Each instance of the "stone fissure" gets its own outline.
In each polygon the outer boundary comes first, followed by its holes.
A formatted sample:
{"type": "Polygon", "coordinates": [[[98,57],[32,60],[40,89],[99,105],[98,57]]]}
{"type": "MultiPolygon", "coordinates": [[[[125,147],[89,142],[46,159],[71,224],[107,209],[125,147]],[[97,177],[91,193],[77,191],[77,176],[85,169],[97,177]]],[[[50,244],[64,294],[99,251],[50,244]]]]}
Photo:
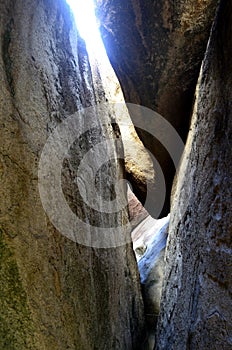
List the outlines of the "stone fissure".
{"type": "MultiPolygon", "coordinates": [[[[0,6],[1,19],[0,24],[0,122],[1,126],[0,149],[0,221],[0,299],[2,306],[0,333],[0,349],[5,350],[11,349],[56,350],[64,349],[77,350],[165,350],[230,349],[232,342],[231,305],[231,195],[230,184],[232,180],[231,157],[231,138],[232,44],[231,40],[232,4],[225,0],[165,0],[157,1],[129,0],[95,0],[100,21],[100,28],[109,58],[120,82],[126,102],[143,105],[148,108],[137,125],[132,124],[125,107],[117,116],[116,106],[105,103],[119,100],[120,89],[119,84],[109,91],[110,76],[104,77],[96,60],[89,57],[85,44],[76,30],[71,12],[64,0],[2,0],[0,6]],[[167,134],[161,122],[157,128],[167,145],[160,141],[159,135],[152,136],[153,120],[149,119],[152,110],[158,111],[186,143],[180,166],[175,178],[176,165],[169,147],[174,149],[175,143],[167,134]],[[166,195],[159,221],[155,216],[159,193],[155,191],[164,184],[166,195]],[[129,180],[140,202],[126,186],[125,177],[129,180]],[[211,32],[210,30],[218,3],[220,4],[211,32]],[[111,212],[114,202],[124,204],[111,212]],[[62,127],[68,120],[73,120],[67,130],[62,127]],[[159,166],[163,170],[164,182],[159,175],[159,166]],[[123,232],[123,245],[117,238],[123,232]]],[[[134,123],[138,122],[136,112],[132,107],[127,108],[134,123]]]]}
{"type": "Polygon", "coordinates": [[[6,26],[6,29],[3,36],[2,49],[2,55],[4,64],[5,72],[7,80],[11,95],[14,99],[15,93],[13,75],[13,61],[12,57],[10,53],[11,37],[14,24],[14,23],[13,19],[11,19],[6,26]]]}

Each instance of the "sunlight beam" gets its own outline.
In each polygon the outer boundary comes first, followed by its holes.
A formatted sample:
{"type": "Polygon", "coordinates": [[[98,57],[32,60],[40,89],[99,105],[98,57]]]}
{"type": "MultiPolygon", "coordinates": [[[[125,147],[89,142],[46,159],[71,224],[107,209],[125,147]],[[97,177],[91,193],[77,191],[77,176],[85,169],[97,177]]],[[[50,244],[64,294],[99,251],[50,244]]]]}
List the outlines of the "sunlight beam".
{"type": "Polygon", "coordinates": [[[105,50],[98,27],[97,20],[95,14],[95,9],[94,5],[93,0],[66,0],[73,12],[78,30],[81,37],[85,40],[87,49],[89,53],[99,57],[101,55],[103,59],[106,55],[105,50]]]}
{"type": "Polygon", "coordinates": [[[124,100],[120,85],[113,69],[110,63],[99,31],[99,26],[96,19],[95,10],[94,0],[66,0],[70,7],[73,13],[75,19],[76,25],[80,35],[84,40],[86,44],[86,48],[88,53],[92,74],[97,70],[97,74],[100,73],[101,81],[104,88],[105,95],[108,101],[112,103],[125,103],[124,100]]]}

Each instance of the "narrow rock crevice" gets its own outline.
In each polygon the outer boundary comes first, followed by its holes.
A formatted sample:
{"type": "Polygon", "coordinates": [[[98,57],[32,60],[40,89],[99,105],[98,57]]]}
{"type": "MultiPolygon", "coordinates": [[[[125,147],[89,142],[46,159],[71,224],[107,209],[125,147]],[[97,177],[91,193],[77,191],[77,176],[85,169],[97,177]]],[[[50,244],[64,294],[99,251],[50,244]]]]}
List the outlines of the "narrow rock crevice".
{"type": "Polygon", "coordinates": [[[147,1],[137,0],[95,0],[103,40],[112,66],[87,52],[88,47],[78,33],[71,11],[65,0],[1,0],[0,5],[0,274],[0,310],[0,349],[140,350],[230,349],[232,336],[231,313],[231,184],[232,179],[231,158],[232,43],[231,38],[232,4],[225,0],[176,0],[147,1]]]}

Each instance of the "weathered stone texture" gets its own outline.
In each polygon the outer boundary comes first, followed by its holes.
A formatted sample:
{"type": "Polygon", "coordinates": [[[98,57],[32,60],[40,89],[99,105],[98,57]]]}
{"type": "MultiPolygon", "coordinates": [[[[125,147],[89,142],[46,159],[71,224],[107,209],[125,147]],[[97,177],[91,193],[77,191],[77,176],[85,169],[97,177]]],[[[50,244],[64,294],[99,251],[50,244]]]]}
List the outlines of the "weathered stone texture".
{"type": "MultiPolygon", "coordinates": [[[[128,195],[128,200],[129,218],[132,230],[140,224],[143,220],[149,216],[148,212],[145,209],[134,194],[131,190],[129,186],[128,185],[127,197],[128,195]]],[[[132,236],[133,238],[133,233],[132,236]]]]}
{"type": "Polygon", "coordinates": [[[184,155],[173,196],[166,260],[165,280],[161,305],[161,311],[158,324],[156,349],[178,350],[187,349],[222,349],[229,350],[232,346],[232,283],[231,279],[232,271],[232,248],[231,244],[232,224],[231,192],[232,174],[231,152],[232,138],[232,63],[231,59],[232,51],[232,2],[222,0],[213,28],[201,72],[191,126],[184,155]]]}
{"type": "MultiPolygon", "coordinates": [[[[204,54],[210,30],[218,0],[208,0],[200,1],[190,0],[186,1],[180,0],[175,1],[167,0],[158,1],[146,0],[95,0],[98,6],[98,13],[101,23],[101,31],[108,55],[118,77],[125,97],[126,102],[136,103],[152,109],[159,113],[170,122],[184,140],[187,135],[194,93],[200,67],[204,54]]],[[[162,144],[142,130],[138,130],[139,136],[144,144],[155,156],[162,168],[165,176],[167,193],[165,205],[161,216],[168,215],[169,209],[170,195],[175,169],[168,153],[162,144]]],[[[145,202],[146,187],[140,189],[139,198],[142,202],[145,202]]],[[[149,208],[151,216],[153,214],[151,208],[149,208]]]]}
{"type": "MultiPolygon", "coordinates": [[[[68,8],[63,0],[0,1],[0,122],[1,126],[0,151],[0,196],[1,200],[0,215],[0,274],[1,278],[0,289],[0,348],[4,350],[15,349],[19,350],[32,349],[76,349],[135,349],[139,344],[143,326],[143,313],[138,274],[131,244],[111,249],[96,249],[79,245],[64,237],[54,228],[43,210],[38,191],[38,162],[43,147],[52,130],[68,116],[78,110],[92,105],[97,101],[104,99],[104,90],[94,91],[92,77],[85,46],[78,36],[68,8]]],[[[90,148],[92,139],[102,141],[103,130],[105,136],[114,134],[114,129],[110,126],[112,121],[106,108],[104,113],[108,128],[103,128],[100,121],[94,116],[93,124],[99,129],[99,133],[86,135],[91,137],[81,141],[90,148]]],[[[110,171],[106,171],[108,179],[101,170],[98,175],[99,183],[103,183],[103,194],[114,179],[123,175],[123,168],[119,164],[110,171]]],[[[127,220],[127,211],[123,210],[119,215],[114,215],[108,224],[117,225],[127,220]]],[[[66,193],[77,214],[84,203],[66,193]]],[[[65,176],[63,182],[64,190],[68,190],[65,176]]],[[[101,223],[105,218],[98,215],[96,219],[101,223]]]]}

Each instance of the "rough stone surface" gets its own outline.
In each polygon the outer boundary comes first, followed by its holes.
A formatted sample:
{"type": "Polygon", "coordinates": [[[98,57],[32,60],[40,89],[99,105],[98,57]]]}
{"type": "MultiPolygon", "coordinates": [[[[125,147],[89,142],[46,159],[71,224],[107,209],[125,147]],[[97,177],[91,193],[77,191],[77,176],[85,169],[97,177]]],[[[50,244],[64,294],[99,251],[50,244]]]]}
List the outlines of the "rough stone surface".
{"type": "MultiPolygon", "coordinates": [[[[0,196],[1,200],[0,215],[0,303],[1,307],[0,322],[0,348],[4,350],[15,349],[52,350],[73,349],[135,349],[140,346],[140,341],[143,330],[143,310],[138,275],[133,252],[130,244],[110,249],[98,249],[79,245],[61,235],[51,224],[42,207],[38,190],[38,164],[42,149],[51,131],[67,117],[78,110],[103,100],[105,95],[100,83],[98,90],[94,90],[88,58],[83,42],[79,39],[66,3],[60,0],[39,1],[31,0],[11,0],[0,2],[0,127],[1,131],[0,146],[0,196]]],[[[113,135],[117,138],[117,131],[111,125],[112,121],[106,109],[104,114],[108,127],[103,128],[96,115],[93,116],[93,123],[97,128],[83,136],[81,142],[71,150],[62,175],[63,190],[73,211],[80,215],[86,215],[86,209],[72,181],[79,160],[90,147],[108,135],[113,135]],[[72,163],[73,153],[76,157],[72,163]]],[[[123,169],[120,163],[111,169],[107,167],[98,173],[98,184],[104,184],[98,191],[106,196],[114,195],[111,184],[113,179],[123,176],[123,169]]],[[[89,220],[96,221],[100,226],[102,222],[112,225],[121,224],[128,220],[127,210],[123,210],[110,218],[93,211],[89,211],[89,220]]],[[[126,194],[126,188],[122,189],[122,195],[126,194]]],[[[80,118],[80,124],[86,122],[80,118]]]]}
{"type": "MultiPolygon", "coordinates": [[[[100,69],[101,77],[104,84],[106,97],[111,105],[113,114],[115,115],[116,121],[119,126],[124,152],[124,159],[126,175],[126,178],[132,188],[134,193],[139,196],[144,190],[144,187],[149,187],[153,192],[156,185],[155,180],[155,175],[151,156],[139,138],[131,119],[128,107],[125,102],[119,82],[108,59],[103,62],[98,61],[97,64],[100,69]]],[[[132,228],[138,224],[140,215],[137,215],[139,210],[144,213],[146,212],[141,203],[135,196],[133,196],[130,190],[128,195],[130,219],[132,228]]]]}
{"type": "MultiPolygon", "coordinates": [[[[179,0],[175,1],[167,0],[158,1],[146,0],[95,0],[98,7],[98,13],[101,23],[101,31],[108,55],[118,77],[125,97],[126,102],[136,103],[152,109],[159,113],[170,122],[185,141],[189,126],[189,117],[191,113],[193,97],[201,63],[203,58],[210,30],[218,0],[206,0],[202,1],[188,0],[179,0]]],[[[166,200],[161,217],[168,214],[170,204],[170,195],[175,169],[168,153],[161,143],[141,130],[137,130],[140,137],[146,148],[152,152],[162,167],[166,182],[166,200]]],[[[145,202],[146,187],[141,187],[138,194],[140,201],[145,202]]],[[[153,214],[150,207],[150,214],[153,214]]]]}
{"type": "MultiPolygon", "coordinates": [[[[124,111],[117,117],[119,114],[116,107],[115,115],[116,113],[116,119],[119,125],[123,144],[124,152],[125,165],[126,177],[130,184],[136,196],[141,199],[140,194],[144,191],[144,187],[149,188],[150,192],[154,193],[155,189],[155,176],[152,159],[150,155],[139,138],[131,120],[127,107],[124,104],[124,111]]],[[[143,212],[147,210],[144,208],[143,212]]],[[[140,201],[140,207],[142,204],[140,201]]]]}
{"type": "Polygon", "coordinates": [[[141,223],[145,218],[149,216],[148,212],[145,209],[137,198],[131,190],[129,186],[128,187],[127,195],[128,197],[128,203],[129,215],[129,219],[131,224],[131,228],[133,229],[141,223]]]}
{"type": "MultiPolygon", "coordinates": [[[[119,127],[123,145],[124,155],[123,157],[127,181],[129,181],[134,193],[139,196],[144,190],[144,187],[148,187],[154,192],[156,182],[152,159],[150,155],[139,138],[131,119],[119,82],[106,54],[104,55],[105,50],[98,56],[93,58],[90,55],[90,62],[94,78],[94,83],[96,83],[97,90],[99,90],[99,80],[101,81],[104,87],[105,97],[109,103],[116,122],[119,127]]],[[[130,223],[131,221],[132,228],[139,223],[141,215],[137,215],[139,210],[144,213],[147,211],[142,207],[142,205],[135,196],[132,196],[132,192],[130,192],[128,197],[129,203],[130,223]]],[[[98,43],[100,44],[104,47],[103,43],[98,43]]]]}
{"type": "Polygon", "coordinates": [[[156,349],[178,350],[187,349],[222,349],[229,350],[232,346],[232,324],[231,320],[232,310],[232,248],[231,244],[232,222],[231,193],[232,173],[231,152],[232,138],[232,63],[231,59],[232,51],[232,2],[222,0],[220,6],[210,38],[200,77],[193,116],[184,156],[174,191],[169,232],[169,237],[167,246],[165,280],[161,305],[161,311],[158,324],[156,349]]]}

